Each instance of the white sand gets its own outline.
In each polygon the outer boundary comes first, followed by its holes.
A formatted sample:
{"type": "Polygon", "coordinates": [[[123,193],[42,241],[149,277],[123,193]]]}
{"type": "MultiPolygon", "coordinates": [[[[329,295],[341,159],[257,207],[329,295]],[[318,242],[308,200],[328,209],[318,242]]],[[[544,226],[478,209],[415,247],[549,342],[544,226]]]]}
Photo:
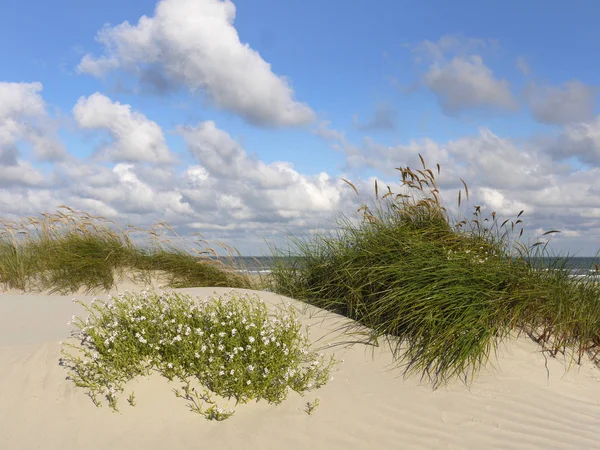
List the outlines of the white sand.
{"type": "MultiPolygon", "coordinates": [[[[128,406],[124,395],[119,402],[120,413],[114,413],[106,406],[97,409],[82,390],[66,379],[66,370],[58,365],[60,341],[68,336],[69,328],[66,323],[74,313],[81,314],[81,309],[71,301],[72,296],[2,294],[0,298],[0,450],[63,449],[239,449],[485,449],[496,448],[583,449],[600,448],[600,371],[588,362],[565,373],[565,363],[555,359],[546,360],[535,344],[526,339],[515,339],[502,346],[495,368],[484,369],[470,389],[459,383],[435,391],[417,379],[404,380],[386,366],[392,361],[389,351],[358,345],[348,348],[334,347],[335,356],[345,361],[333,374],[335,379],[327,385],[302,397],[294,393],[281,405],[275,406],[262,402],[237,406],[235,415],[223,422],[208,421],[187,409],[184,401],[175,397],[170,389],[180,386],[158,377],[135,380],[129,384],[136,394],[137,407],[128,406]],[[310,417],[304,411],[304,404],[318,396],[322,403],[310,417]]],[[[302,319],[312,326],[309,336],[321,345],[337,339],[329,333],[342,323],[340,317],[310,308],[302,319]]],[[[189,294],[204,296],[227,289],[196,288],[180,290],[189,294]]],[[[260,291],[261,298],[270,303],[280,303],[281,296],[260,291]]],[[[302,304],[289,300],[301,309],[302,304]]]]}

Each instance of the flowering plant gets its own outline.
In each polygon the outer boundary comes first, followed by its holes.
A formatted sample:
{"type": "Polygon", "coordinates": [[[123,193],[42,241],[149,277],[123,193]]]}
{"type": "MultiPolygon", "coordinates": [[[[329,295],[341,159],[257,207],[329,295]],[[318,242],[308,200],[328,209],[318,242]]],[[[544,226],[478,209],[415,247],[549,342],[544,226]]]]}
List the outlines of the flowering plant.
{"type": "MultiPolygon", "coordinates": [[[[320,387],[328,381],[330,372],[336,362],[332,355],[327,362],[324,355],[311,350],[308,337],[300,332],[302,327],[291,304],[270,315],[265,303],[256,295],[232,292],[194,301],[190,296],[172,291],[167,293],[143,292],[139,294],[124,293],[105,302],[96,299],[89,305],[76,300],[90,313],[86,319],[74,316],[71,322],[77,329],[72,336],[80,343],[65,342],[62,349],[62,363],[70,368],[69,376],[77,386],[89,388],[88,393],[98,407],[102,405],[97,396],[105,396],[110,407],[117,411],[117,393],[123,392],[125,383],[136,376],[159,372],[170,380],[177,378],[184,382],[183,391],[175,390],[177,396],[189,400],[190,409],[210,419],[222,420],[233,414],[233,410],[220,408],[213,399],[213,395],[235,399],[237,403],[245,403],[252,399],[264,399],[271,403],[279,403],[287,397],[289,389],[300,393],[320,387]],[[189,385],[194,378],[205,388],[203,394],[189,385]]],[[[129,403],[134,405],[132,392],[129,403]]]]}

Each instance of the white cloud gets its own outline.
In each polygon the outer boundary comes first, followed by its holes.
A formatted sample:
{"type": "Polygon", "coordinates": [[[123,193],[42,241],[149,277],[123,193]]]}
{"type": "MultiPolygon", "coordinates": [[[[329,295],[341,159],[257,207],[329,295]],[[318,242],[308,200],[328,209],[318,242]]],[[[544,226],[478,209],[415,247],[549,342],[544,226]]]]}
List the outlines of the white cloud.
{"type": "Polygon", "coordinates": [[[518,105],[511,92],[510,85],[507,80],[495,78],[494,74],[484,63],[481,56],[473,55],[467,58],[456,57],[447,63],[433,63],[424,77],[424,84],[435,94],[442,109],[448,114],[455,114],[468,109],[479,108],[496,108],[510,110],[518,109],[518,105]]]}
{"type": "Polygon", "coordinates": [[[292,126],[305,124],[314,120],[314,113],[307,105],[294,101],[294,93],[287,79],[275,74],[261,56],[247,44],[241,42],[234,24],[236,9],[231,0],[160,0],[152,17],[142,16],[136,26],[126,22],[114,27],[106,27],[98,33],[97,40],[104,48],[106,54],[98,58],[86,54],[78,66],[78,71],[100,76],[111,70],[120,68],[136,75],[141,79],[156,85],[152,89],[165,89],[171,85],[184,87],[193,92],[202,91],[218,107],[238,114],[251,123],[264,126],[292,126]]]}
{"type": "Polygon", "coordinates": [[[532,82],[525,90],[525,95],[535,119],[541,123],[554,124],[566,124],[576,122],[589,120],[593,118],[595,111],[597,100],[598,89],[584,84],[576,80],[572,80],[561,86],[555,86],[539,85],[532,82]]]}
{"type": "Polygon", "coordinates": [[[535,211],[530,204],[526,204],[518,200],[507,198],[507,196],[499,190],[490,188],[483,187],[478,189],[478,193],[483,203],[490,211],[494,211],[501,217],[513,216],[513,217],[521,211],[527,210],[529,215],[535,212],[535,211]]]}
{"type": "Polygon", "coordinates": [[[600,116],[596,116],[593,120],[575,123],[567,125],[559,136],[552,144],[550,148],[552,154],[557,158],[562,158],[577,157],[581,162],[595,166],[600,166],[600,116]]]}
{"type": "Polygon", "coordinates": [[[221,240],[237,247],[243,251],[256,254],[258,248],[266,251],[263,237],[283,243],[287,232],[297,235],[325,226],[332,227],[331,219],[341,212],[354,213],[358,206],[355,194],[344,182],[325,173],[310,175],[300,174],[290,163],[281,161],[268,164],[256,158],[251,158],[239,143],[213,122],[202,122],[196,126],[179,129],[191,153],[198,160],[197,164],[178,169],[174,166],[151,165],[129,162],[118,162],[112,165],[101,164],[72,157],[55,164],[52,172],[46,177],[40,174],[40,183],[33,186],[18,185],[18,175],[0,189],[0,206],[6,215],[14,214],[23,215],[55,210],[63,204],[115,220],[119,223],[146,227],[160,219],[173,225],[184,236],[192,232],[200,232],[209,240],[221,240]],[[32,202],[26,207],[17,202],[32,202]],[[15,204],[9,204],[9,198],[14,198],[15,204]],[[32,201],[39,194],[40,201],[32,201]]]}
{"type": "MultiPolygon", "coordinates": [[[[333,214],[341,206],[340,180],[334,181],[325,173],[312,176],[300,175],[289,162],[275,162],[268,164],[249,156],[239,143],[223,130],[219,129],[213,121],[205,121],[194,127],[180,127],[179,129],[192,153],[202,165],[202,170],[198,166],[186,174],[187,182],[200,188],[199,191],[204,191],[204,187],[213,186],[214,202],[223,213],[231,208],[239,218],[255,221],[275,221],[283,219],[299,218],[308,215],[333,214]]],[[[199,194],[205,206],[207,199],[205,193],[191,190],[186,193],[193,200],[199,194]]]]}
{"type": "Polygon", "coordinates": [[[174,162],[174,158],[165,142],[161,127],[140,113],[132,110],[130,105],[114,102],[98,92],[88,97],[81,97],[73,109],[73,115],[80,128],[103,130],[109,132],[113,140],[111,144],[101,149],[99,158],[116,162],[123,161],[137,162],[144,161],[152,163],[167,163],[174,162]]]}
{"type": "Polygon", "coordinates": [[[518,104],[511,92],[510,83],[504,79],[497,78],[492,71],[484,62],[482,54],[494,52],[499,46],[496,40],[472,38],[459,34],[443,35],[438,41],[426,40],[416,45],[406,45],[415,55],[415,61],[420,64],[426,64],[427,70],[423,73],[419,84],[428,88],[433,92],[444,112],[449,115],[455,115],[469,109],[478,109],[482,108],[500,110],[518,110],[518,104]]]}
{"type": "Polygon", "coordinates": [[[45,103],[40,93],[43,87],[40,82],[24,83],[0,82],[0,165],[18,165],[19,145],[22,141],[31,144],[38,159],[43,160],[51,160],[62,159],[65,155],[65,151],[58,137],[55,126],[47,113],[45,103]]]}
{"type": "Polygon", "coordinates": [[[28,162],[21,161],[17,161],[16,164],[4,165],[0,165],[0,187],[11,186],[33,186],[42,185],[44,181],[43,175],[28,162]]]}
{"type": "Polygon", "coordinates": [[[91,208],[91,213],[105,214],[110,218],[126,219],[139,222],[141,216],[146,226],[151,218],[163,220],[173,220],[175,224],[179,224],[194,213],[188,204],[181,201],[181,195],[177,187],[179,178],[174,170],[166,170],[162,167],[138,165],[129,163],[118,163],[111,167],[105,167],[99,164],[70,161],[55,166],[54,186],[59,197],[64,199],[63,203],[76,208],[91,208]]]}

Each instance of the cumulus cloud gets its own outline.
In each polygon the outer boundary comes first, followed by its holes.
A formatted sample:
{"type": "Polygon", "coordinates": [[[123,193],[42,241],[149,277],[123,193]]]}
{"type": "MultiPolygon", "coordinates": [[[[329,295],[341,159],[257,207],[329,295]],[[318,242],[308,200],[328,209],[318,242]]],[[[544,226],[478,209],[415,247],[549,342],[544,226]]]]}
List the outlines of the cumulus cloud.
{"type": "Polygon", "coordinates": [[[550,151],[555,158],[562,159],[574,157],[586,164],[594,166],[600,166],[600,115],[591,120],[570,124],[566,126],[557,139],[553,140],[550,146],[550,151]]]}
{"type": "Polygon", "coordinates": [[[598,89],[594,87],[586,85],[577,80],[572,80],[567,82],[562,86],[557,86],[539,85],[531,82],[525,90],[525,95],[534,118],[541,123],[554,124],[567,124],[575,122],[586,121],[592,119],[596,109],[598,89]]]}
{"type": "Polygon", "coordinates": [[[510,110],[518,109],[518,105],[511,92],[510,84],[507,80],[495,78],[494,74],[484,63],[482,58],[478,55],[473,55],[467,58],[454,57],[449,63],[433,63],[424,77],[424,84],[435,94],[442,109],[448,114],[456,114],[468,109],[481,108],[494,108],[510,110]]]}
{"type": "Polygon", "coordinates": [[[0,82],[0,165],[19,165],[18,159],[19,155],[19,144],[23,142],[30,144],[33,148],[37,158],[41,160],[55,160],[63,158],[66,154],[63,146],[58,137],[55,126],[47,113],[45,103],[40,93],[43,87],[40,82],[24,83],[0,82]]]}
{"type": "Polygon", "coordinates": [[[492,70],[484,62],[482,54],[492,52],[499,47],[495,40],[471,38],[460,34],[451,34],[443,36],[437,41],[426,40],[416,45],[407,46],[415,55],[415,61],[427,67],[420,80],[420,85],[424,86],[433,92],[444,112],[449,115],[455,115],[470,109],[514,110],[518,109],[518,104],[512,94],[510,84],[507,80],[496,77],[492,70]]]}
{"type": "Polygon", "coordinates": [[[44,182],[43,174],[33,167],[29,162],[21,161],[17,161],[16,163],[7,165],[0,165],[0,186],[4,187],[21,186],[35,186],[42,185],[44,182]]]}
{"type": "Polygon", "coordinates": [[[211,189],[215,206],[222,211],[232,211],[238,220],[275,222],[279,220],[288,221],[301,218],[305,220],[312,215],[321,216],[336,213],[341,205],[343,184],[342,180],[332,180],[326,172],[310,176],[299,174],[289,162],[275,162],[268,164],[249,156],[239,143],[226,132],[218,128],[213,121],[205,121],[193,127],[182,127],[178,130],[183,136],[189,149],[201,164],[188,170],[185,176],[187,183],[196,189],[187,189],[187,196],[193,204],[199,196],[203,206],[210,200],[206,198],[205,191],[211,189]]]}
{"type": "MultiPolygon", "coordinates": [[[[356,195],[339,177],[332,177],[325,172],[309,175],[301,174],[288,162],[281,161],[268,164],[249,155],[240,143],[210,120],[197,125],[179,128],[185,144],[197,163],[183,167],[122,162],[111,164],[99,164],[92,160],[83,160],[73,157],[55,164],[51,174],[39,174],[40,184],[32,186],[17,185],[17,175],[0,190],[0,206],[6,214],[25,215],[54,210],[63,204],[125,223],[146,227],[161,219],[175,226],[180,234],[185,236],[198,231],[209,240],[222,240],[244,251],[256,254],[257,248],[265,249],[264,238],[283,242],[288,232],[298,235],[310,230],[334,227],[333,218],[341,212],[354,213],[358,207],[356,195]],[[19,204],[9,205],[10,192],[16,202],[28,201],[39,193],[43,201],[32,202],[27,208],[19,204]]],[[[0,180],[4,173],[0,169],[0,180]]]]}
{"type": "Polygon", "coordinates": [[[158,124],[150,120],[140,113],[132,110],[131,105],[115,102],[98,92],[88,97],[80,97],[73,110],[73,117],[81,128],[107,131],[112,136],[112,142],[100,150],[99,158],[116,162],[123,161],[135,162],[166,163],[174,162],[174,158],[165,142],[161,128],[158,124]]]}
{"type": "Polygon", "coordinates": [[[236,8],[230,0],[160,0],[157,5],[153,17],[142,16],[136,26],[126,22],[113,27],[107,26],[98,33],[96,39],[104,48],[105,54],[97,58],[87,53],[78,66],[78,71],[100,77],[114,69],[122,69],[135,75],[154,89],[165,90],[172,87],[184,87],[193,92],[202,91],[211,102],[219,108],[238,114],[250,123],[263,126],[296,126],[312,122],[315,116],[310,107],[294,99],[294,92],[287,79],[275,74],[267,62],[247,44],[241,42],[234,26],[236,8]]]}

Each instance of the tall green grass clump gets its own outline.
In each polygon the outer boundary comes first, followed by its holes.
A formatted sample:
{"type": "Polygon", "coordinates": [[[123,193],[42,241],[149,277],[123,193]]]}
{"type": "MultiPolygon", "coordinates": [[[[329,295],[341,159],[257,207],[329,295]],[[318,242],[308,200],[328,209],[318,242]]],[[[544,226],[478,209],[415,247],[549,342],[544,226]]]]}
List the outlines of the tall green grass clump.
{"type": "MultiPolygon", "coordinates": [[[[183,384],[182,389],[174,389],[176,396],[188,400],[188,407],[208,419],[223,420],[233,414],[233,409],[219,407],[216,397],[234,399],[236,404],[261,399],[277,404],[285,400],[290,389],[302,394],[322,386],[329,380],[330,370],[336,362],[332,356],[327,362],[324,355],[311,350],[308,338],[301,333],[301,322],[297,319],[295,310],[290,304],[270,315],[264,302],[255,295],[232,293],[195,300],[184,294],[173,292],[132,294],[128,293],[109,298],[108,302],[96,300],[90,305],[79,302],[89,313],[86,319],[74,316],[71,323],[76,327],[71,340],[63,343],[61,364],[69,368],[69,376],[77,386],[87,388],[89,395],[97,406],[101,406],[103,397],[112,409],[118,410],[118,395],[124,391],[126,383],[135,377],[158,373],[170,380],[179,379],[183,384]],[[201,385],[197,390],[191,382],[201,385]]],[[[128,399],[131,405],[135,405],[135,395],[132,391],[128,399]]]]}
{"type": "MultiPolygon", "coordinates": [[[[0,283],[6,287],[29,291],[48,289],[53,292],[68,293],[84,288],[89,291],[108,290],[114,287],[125,273],[147,282],[156,275],[170,287],[220,286],[252,288],[252,281],[248,277],[235,272],[226,266],[213,248],[207,246],[207,241],[199,240],[203,247],[189,251],[175,245],[166,233],[177,234],[166,223],[157,223],[149,231],[130,226],[122,230],[113,221],[63,206],[54,214],[45,213],[38,217],[27,217],[18,222],[0,219],[0,283]],[[131,235],[135,233],[141,234],[150,244],[145,246],[137,245],[131,235]]],[[[227,252],[229,258],[233,255],[234,249],[221,245],[227,252]]]]}
{"type": "MultiPolygon", "coordinates": [[[[376,344],[385,339],[391,346],[396,360],[406,375],[416,373],[428,379],[435,387],[456,377],[472,380],[477,370],[489,360],[501,340],[513,332],[530,334],[550,354],[566,353],[578,362],[587,351],[594,359],[600,347],[600,285],[597,278],[572,279],[563,265],[548,264],[543,271],[530,262],[547,255],[546,246],[541,241],[528,246],[521,242],[523,231],[521,213],[514,219],[500,222],[495,212],[483,219],[480,206],[476,206],[472,219],[454,220],[442,204],[434,173],[421,157],[422,169],[399,168],[404,192],[396,194],[389,187],[383,196],[375,182],[375,203],[359,208],[362,214],[358,224],[342,216],[337,232],[317,235],[306,239],[292,238],[292,249],[287,254],[275,248],[275,253],[283,257],[271,274],[275,291],[351,318],[370,329],[367,341],[376,344]]],[[[465,198],[469,197],[468,185],[462,180],[465,198]]],[[[460,208],[463,189],[458,192],[458,204],[460,208]]],[[[357,192],[354,184],[344,180],[357,192]]]]}

